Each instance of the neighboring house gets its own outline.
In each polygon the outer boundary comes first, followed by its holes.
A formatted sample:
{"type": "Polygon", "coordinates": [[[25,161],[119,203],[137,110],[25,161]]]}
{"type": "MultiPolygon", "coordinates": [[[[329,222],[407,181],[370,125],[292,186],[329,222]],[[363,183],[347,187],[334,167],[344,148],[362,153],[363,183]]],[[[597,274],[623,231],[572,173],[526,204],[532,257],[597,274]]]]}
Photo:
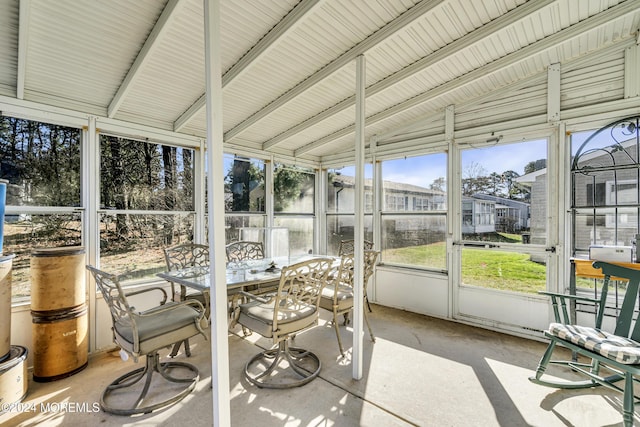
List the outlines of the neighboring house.
{"type": "MultiPolygon", "coordinates": [[[[606,146],[601,142],[593,141],[598,146],[585,148],[579,158],[578,171],[572,174],[572,206],[575,217],[574,224],[574,248],[587,249],[591,245],[631,246],[638,229],[638,168],[624,166],[632,165],[637,157],[635,140],[628,140],[617,144],[606,146]]],[[[531,243],[546,244],[547,190],[547,169],[544,168],[517,178],[518,183],[530,187],[531,193],[531,243]]]]}
{"type": "Polygon", "coordinates": [[[478,198],[464,196],[462,200],[462,234],[474,234],[491,233],[496,231],[496,202],[491,200],[485,200],[478,198]]]}
{"type": "Polygon", "coordinates": [[[493,201],[496,203],[495,208],[495,230],[500,232],[513,233],[519,233],[530,228],[530,203],[519,201],[492,195],[478,193],[473,195],[474,198],[479,199],[493,201]]]}
{"type": "Polygon", "coordinates": [[[547,207],[546,196],[547,192],[546,173],[546,167],[539,170],[523,175],[515,179],[516,182],[523,186],[529,187],[530,201],[529,215],[530,243],[545,245],[547,232],[546,226],[547,222],[547,207]]]}
{"type": "Polygon", "coordinates": [[[623,246],[632,246],[638,229],[638,195],[637,142],[635,137],[622,140],[624,136],[608,130],[602,137],[587,142],[577,161],[577,172],[572,174],[574,178],[573,191],[573,205],[576,215],[574,248],[586,248],[592,244],[623,246]],[[620,141],[616,144],[614,135],[618,136],[620,141]]]}
{"type": "MultiPolygon", "coordinates": [[[[404,246],[409,242],[417,242],[414,244],[423,244],[430,242],[443,241],[446,230],[446,219],[447,197],[445,192],[408,184],[384,181],[383,217],[383,233],[386,247],[404,246]],[[437,212],[442,214],[427,218],[423,215],[402,215],[406,213],[419,213],[421,212],[437,212]]],[[[328,221],[336,221],[334,226],[329,227],[336,231],[337,236],[329,236],[329,245],[336,244],[341,236],[353,236],[353,213],[355,209],[355,177],[336,174],[330,177],[331,181],[328,186],[328,214],[345,214],[339,218],[335,217],[328,221]]],[[[372,233],[372,215],[374,204],[371,179],[364,179],[365,236],[372,233]]]]}
{"type": "MultiPolygon", "coordinates": [[[[517,233],[529,228],[530,208],[528,203],[485,194],[476,194],[472,197],[463,197],[462,204],[463,216],[462,234],[473,234],[492,233],[498,231],[517,233]]],[[[445,211],[447,199],[445,192],[408,184],[384,181],[384,201],[383,212],[445,211]]],[[[354,211],[355,201],[355,185],[354,176],[334,175],[330,184],[328,200],[329,212],[349,213],[354,211]]],[[[421,230],[424,226],[424,222],[415,218],[407,217],[395,219],[395,231],[402,231],[421,230]]],[[[365,212],[369,213],[373,212],[372,184],[371,179],[366,179],[364,183],[365,195],[365,212]]]]}
{"type": "MultiPolygon", "coordinates": [[[[384,181],[384,202],[383,211],[392,212],[425,211],[446,211],[447,196],[445,192],[408,184],[384,181]]],[[[354,176],[333,175],[328,194],[328,211],[333,212],[354,212],[355,202],[355,180],[354,176]]],[[[365,179],[364,183],[365,199],[365,212],[373,212],[372,179],[365,179]]]]}

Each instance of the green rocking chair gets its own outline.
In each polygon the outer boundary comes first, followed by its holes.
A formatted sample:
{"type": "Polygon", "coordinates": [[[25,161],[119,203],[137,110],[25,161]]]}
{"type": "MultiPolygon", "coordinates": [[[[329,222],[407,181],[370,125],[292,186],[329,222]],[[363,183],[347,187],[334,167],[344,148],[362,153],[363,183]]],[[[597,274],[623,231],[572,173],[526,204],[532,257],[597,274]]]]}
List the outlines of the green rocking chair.
{"type": "Polygon", "coordinates": [[[544,333],[550,342],[538,365],[535,375],[529,379],[536,384],[563,389],[578,389],[602,386],[623,393],[623,421],[625,427],[632,427],[634,417],[634,382],[640,373],[640,322],[637,322],[634,313],[640,285],[640,271],[609,263],[597,261],[592,264],[595,269],[602,269],[604,280],[600,298],[593,298],[547,292],[540,292],[550,296],[555,316],[555,320],[544,333]],[[602,324],[611,280],[628,281],[622,305],[618,312],[615,329],[613,333],[602,330],[602,324]],[[596,318],[594,327],[571,324],[567,305],[572,302],[595,304],[596,318]],[[572,371],[582,375],[585,379],[572,381],[549,379],[545,376],[547,368],[551,364],[564,366],[572,371]],[[575,360],[551,360],[552,355],[557,344],[570,349],[574,354],[587,358],[587,362],[579,362],[575,360]],[[606,376],[600,375],[603,368],[613,374],[606,376]]]}

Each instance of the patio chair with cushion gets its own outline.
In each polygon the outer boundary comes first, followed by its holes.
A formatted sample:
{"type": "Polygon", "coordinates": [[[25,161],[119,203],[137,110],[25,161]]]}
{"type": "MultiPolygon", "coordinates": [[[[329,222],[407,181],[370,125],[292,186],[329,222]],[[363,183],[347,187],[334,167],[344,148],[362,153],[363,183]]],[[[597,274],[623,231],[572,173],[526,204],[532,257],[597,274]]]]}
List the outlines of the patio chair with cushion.
{"type": "MultiPolygon", "coordinates": [[[[235,241],[226,245],[226,260],[229,265],[242,263],[243,261],[264,259],[264,248],[262,242],[252,241],[235,241]]],[[[262,286],[250,286],[244,289],[255,294],[275,291],[275,285],[264,285],[262,286]]],[[[242,296],[238,293],[233,293],[229,295],[232,308],[237,306],[238,302],[243,300],[242,296]]]]}
{"type": "MultiPolygon", "coordinates": [[[[164,252],[167,269],[171,271],[184,269],[190,267],[208,267],[210,262],[209,249],[207,245],[191,243],[185,243],[169,248],[165,248],[164,252]]],[[[209,296],[208,292],[196,292],[192,290],[189,292],[185,286],[180,284],[177,290],[175,282],[170,282],[172,291],[172,301],[184,301],[188,299],[194,299],[200,302],[205,308],[205,315],[208,319],[210,315],[209,300],[209,296]]],[[[176,356],[182,344],[184,344],[186,357],[191,357],[191,352],[188,339],[181,342],[176,343],[170,355],[172,357],[176,356]]]]}
{"type": "Polygon", "coordinates": [[[247,380],[258,387],[273,388],[289,388],[303,385],[314,379],[320,373],[321,363],[315,354],[307,350],[291,346],[290,341],[297,334],[317,324],[319,298],[332,264],[331,258],[318,258],[297,263],[282,269],[280,281],[277,290],[274,294],[262,297],[243,292],[250,301],[237,307],[235,317],[237,322],[245,327],[273,340],[275,347],[261,352],[249,360],[245,366],[244,373],[247,380]],[[287,362],[280,365],[283,360],[287,362]]]}
{"type": "Polygon", "coordinates": [[[91,266],[86,266],[95,279],[97,286],[109,308],[112,319],[112,330],[114,343],[136,361],[142,356],[146,357],[146,365],[122,375],[106,387],[101,396],[100,405],[105,412],[121,415],[128,415],[148,413],[175,403],[187,396],[195,387],[199,379],[199,371],[194,365],[176,361],[160,362],[159,350],[199,334],[207,338],[204,330],[208,325],[202,304],[195,300],[179,302],[167,301],[166,292],[160,286],[126,293],[122,289],[118,276],[101,271],[91,266]],[[144,311],[139,311],[129,304],[129,296],[155,292],[160,297],[159,305],[144,311]],[[160,373],[161,383],[152,380],[154,372],[160,373]],[[149,389],[153,389],[153,393],[147,396],[149,389]]]}
{"type": "MultiPolygon", "coordinates": [[[[349,239],[347,240],[341,240],[339,247],[338,254],[340,256],[352,254],[354,253],[355,249],[354,245],[355,241],[354,239],[349,239]]],[[[365,251],[373,249],[373,242],[364,239],[364,249],[365,251]]],[[[371,306],[369,302],[368,296],[365,292],[365,301],[369,312],[372,312],[371,306]]]]}
{"type": "Polygon", "coordinates": [[[264,251],[262,242],[244,241],[236,241],[228,244],[226,247],[226,256],[227,262],[241,262],[247,260],[264,259],[264,251]]]}
{"type": "MultiPolygon", "coordinates": [[[[354,245],[355,241],[352,239],[347,240],[341,240],[339,247],[338,254],[340,256],[346,255],[353,254],[355,250],[354,245]]],[[[373,242],[364,240],[364,250],[373,250],[373,242]]]]}
{"type": "MultiPolygon", "coordinates": [[[[330,283],[323,289],[319,306],[334,313],[332,322],[334,326],[341,356],[344,356],[344,351],[339,330],[338,319],[339,314],[344,316],[344,325],[349,324],[349,314],[352,310],[354,305],[354,291],[353,287],[354,275],[354,254],[351,254],[342,256],[340,266],[338,272],[332,279],[330,283]]],[[[380,252],[367,250],[364,255],[363,293],[366,297],[366,288],[369,280],[374,271],[375,263],[380,252]]],[[[364,311],[364,318],[367,325],[372,342],[376,342],[372,330],[368,318],[368,313],[364,311]]]]}

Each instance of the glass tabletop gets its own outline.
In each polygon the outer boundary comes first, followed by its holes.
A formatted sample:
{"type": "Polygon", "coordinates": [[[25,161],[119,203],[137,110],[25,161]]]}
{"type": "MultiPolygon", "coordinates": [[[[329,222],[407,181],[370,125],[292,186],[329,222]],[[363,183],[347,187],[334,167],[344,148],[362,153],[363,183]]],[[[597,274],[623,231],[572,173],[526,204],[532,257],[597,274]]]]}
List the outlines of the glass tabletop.
{"type": "MultiPolygon", "coordinates": [[[[239,263],[229,263],[226,269],[226,284],[229,289],[241,288],[252,285],[260,285],[278,281],[280,277],[281,267],[298,262],[322,257],[318,255],[304,255],[290,259],[274,259],[246,260],[239,263]]],[[[202,291],[211,288],[210,277],[210,268],[206,266],[197,266],[183,269],[158,273],[157,276],[169,281],[202,291]]]]}

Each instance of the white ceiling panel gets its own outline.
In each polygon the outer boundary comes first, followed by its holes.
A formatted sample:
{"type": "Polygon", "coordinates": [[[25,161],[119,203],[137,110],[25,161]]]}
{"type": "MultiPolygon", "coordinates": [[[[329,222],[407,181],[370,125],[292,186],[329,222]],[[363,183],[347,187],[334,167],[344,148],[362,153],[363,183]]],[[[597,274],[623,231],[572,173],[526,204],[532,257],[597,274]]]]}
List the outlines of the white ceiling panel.
{"type": "Polygon", "coordinates": [[[18,57],[19,2],[15,0],[5,1],[6,5],[0,14],[0,61],[3,65],[0,69],[0,93],[4,94],[8,96],[15,95],[15,90],[17,77],[18,57]]]}
{"type": "Polygon", "coordinates": [[[33,92],[46,94],[63,100],[68,99],[89,105],[107,106],[128,70],[162,10],[163,1],[145,0],[133,2],[97,2],[93,0],[58,1],[35,0],[31,2],[26,68],[26,89],[33,92]]]}
{"type": "MultiPolygon", "coordinates": [[[[513,87],[517,92],[512,101],[526,103],[536,115],[541,108],[539,92],[528,92],[526,82],[540,80],[551,63],[566,65],[594,57],[594,64],[583,63],[563,79],[563,106],[572,107],[620,98],[624,92],[622,49],[634,43],[640,24],[640,2],[636,0],[366,0],[269,0],[253,1],[221,0],[221,59],[223,71],[223,124],[226,143],[234,147],[245,147],[310,158],[333,157],[353,151],[355,111],[355,57],[363,53],[366,60],[366,137],[401,134],[407,129],[440,120],[448,104],[461,111],[492,103],[491,96],[513,87]],[[601,52],[611,49],[610,72],[601,52]]],[[[0,96],[16,98],[20,87],[25,101],[172,130],[201,137],[206,136],[203,10],[201,0],[30,0],[21,19],[19,0],[0,0],[0,96]],[[23,36],[24,60],[20,61],[19,36],[23,36]]],[[[490,121],[515,117],[520,113],[498,109],[493,113],[470,115],[469,122],[490,121]]]]}

